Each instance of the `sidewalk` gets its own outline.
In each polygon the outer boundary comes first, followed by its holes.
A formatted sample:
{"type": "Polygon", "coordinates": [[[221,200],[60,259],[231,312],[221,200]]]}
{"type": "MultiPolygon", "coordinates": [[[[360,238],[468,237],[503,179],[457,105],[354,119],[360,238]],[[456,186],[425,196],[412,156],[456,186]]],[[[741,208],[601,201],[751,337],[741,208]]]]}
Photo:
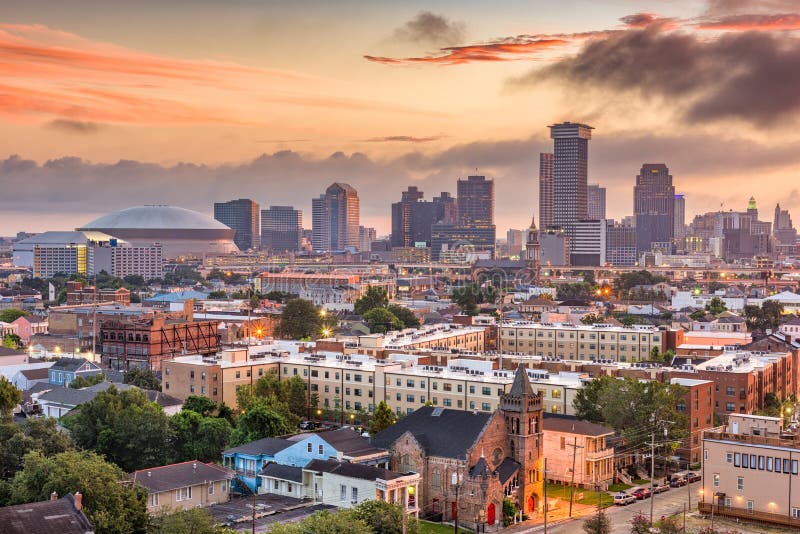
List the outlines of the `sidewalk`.
{"type": "MultiPolygon", "coordinates": [[[[597,507],[574,503],[572,518],[569,517],[569,509],[567,502],[567,505],[548,512],[548,528],[554,526],[584,518],[597,512],[597,507]]],[[[539,513],[537,517],[521,523],[507,527],[503,532],[514,534],[525,534],[537,532],[544,530],[544,519],[539,513]]]]}

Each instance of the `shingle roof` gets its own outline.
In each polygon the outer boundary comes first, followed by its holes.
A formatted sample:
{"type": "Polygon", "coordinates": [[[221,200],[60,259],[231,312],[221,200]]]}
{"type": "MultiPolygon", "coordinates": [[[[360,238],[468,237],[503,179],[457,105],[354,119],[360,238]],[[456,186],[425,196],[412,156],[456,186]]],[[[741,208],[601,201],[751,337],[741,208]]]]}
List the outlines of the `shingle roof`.
{"type": "Polygon", "coordinates": [[[188,461],[180,463],[140,470],[132,473],[131,478],[137,484],[145,488],[148,492],[157,493],[178,488],[233,478],[233,472],[223,467],[212,464],[207,464],[197,461],[188,461]]]}
{"type": "Polygon", "coordinates": [[[47,379],[49,374],[49,368],[39,368],[37,369],[26,369],[19,372],[27,379],[30,380],[47,379]]]}
{"type": "Polygon", "coordinates": [[[123,384],[113,384],[110,382],[102,382],[85,388],[77,389],[66,387],[63,388],[59,387],[53,388],[49,391],[40,395],[39,400],[70,406],[76,406],[90,401],[96,397],[98,393],[106,390],[113,385],[119,392],[130,389],[135,389],[135,386],[123,384]]]}
{"type": "Polygon", "coordinates": [[[579,435],[598,436],[615,433],[612,428],[589,422],[581,421],[574,417],[561,414],[553,414],[545,412],[542,425],[544,431],[552,431],[579,434],[579,435]]]}
{"type": "Polygon", "coordinates": [[[390,480],[403,476],[403,474],[372,466],[361,464],[331,460],[313,460],[305,466],[304,470],[333,473],[337,475],[365,480],[377,480],[375,479],[390,480]]]}
{"type": "Polygon", "coordinates": [[[476,464],[470,468],[469,472],[470,476],[475,477],[484,475],[490,475],[492,471],[488,463],[482,455],[476,464]]]}
{"type": "Polygon", "coordinates": [[[74,496],[70,493],[59,499],[4,507],[0,509],[0,524],[4,533],[9,534],[27,534],[31,533],[44,534],[86,534],[94,531],[93,527],[82,511],[76,508],[74,496]]]}
{"type": "Polygon", "coordinates": [[[83,365],[89,361],[83,358],[61,358],[55,362],[51,368],[51,369],[61,371],[75,372],[83,365]]]}
{"type": "Polygon", "coordinates": [[[263,476],[301,483],[302,481],[302,467],[288,466],[270,462],[262,468],[261,475],[263,476]]]}
{"type": "Polygon", "coordinates": [[[261,455],[273,455],[294,444],[294,442],[281,438],[276,438],[268,437],[225,450],[222,454],[234,454],[261,455]]]}
{"type": "Polygon", "coordinates": [[[406,431],[410,432],[425,450],[427,455],[459,459],[465,459],[467,451],[472,448],[483,432],[485,426],[494,414],[487,412],[475,412],[460,410],[436,408],[429,406],[420,408],[386,429],[371,438],[372,445],[386,450],[406,431]]]}
{"type": "Polygon", "coordinates": [[[370,444],[369,440],[353,430],[347,429],[338,429],[329,431],[319,432],[318,435],[338,451],[344,455],[350,457],[355,457],[382,452],[370,444]]]}

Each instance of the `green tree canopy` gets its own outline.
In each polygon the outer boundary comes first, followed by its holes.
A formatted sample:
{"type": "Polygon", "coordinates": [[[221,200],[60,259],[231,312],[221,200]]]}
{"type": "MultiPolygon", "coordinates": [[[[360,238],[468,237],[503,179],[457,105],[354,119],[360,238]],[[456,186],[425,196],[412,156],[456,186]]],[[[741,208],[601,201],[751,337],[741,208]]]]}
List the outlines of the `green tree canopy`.
{"type": "Polygon", "coordinates": [[[81,376],[77,376],[69,385],[70,388],[76,389],[80,389],[101,383],[101,382],[105,381],[105,376],[102,372],[88,377],[81,376]]]}
{"type": "Polygon", "coordinates": [[[775,331],[780,324],[783,311],[783,306],[780,302],[773,300],[765,300],[760,307],[756,305],[746,305],[743,310],[743,314],[746,320],[747,325],[750,330],[765,332],[769,329],[775,331]]]}
{"type": "Polygon", "coordinates": [[[727,308],[723,300],[719,297],[715,296],[706,304],[705,309],[710,313],[714,315],[718,315],[727,310],[727,308]]]}
{"type": "Polygon", "coordinates": [[[22,401],[22,392],[7,379],[4,376],[0,375],[0,419],[5,420],[11,420],[14,408],[22,401]]]}
{"type": "Polygon", "coordinates": [[[493,286],[489,285],[482,287],[473,283],[460,287],[454,288],[451,293],[451,300],[458,305],[462,312],[467,315],[477,315],[479,304],[496,302],[497,296],[497,291],[493,286]]]}
{"type": "Polygon", "coordinates": [[[29,312],[18,309],[12,308],[7,308],[0,311],[0,322],[4,322],[8,323],[12,322],[20,317],[28,316],[32,315],[29,312]]]}
{"type": "Polygon", "coordinates": [[[28,419],[21,424],[9,422],[0,423],[0,475],[0,479],[6,479],[11,477],[23,466],[23,458],[28,452],[37,451],[48,457],[72,449],[74,445],[68,434],[60,430],[55,419],[47,417],[28,419]]]}
{"type": "Polygon", "coordinates": [[[195,395],[191,395],[184,400],[182,408],[183,411],[191,411],[199,414],[203,416],[211,416],[218,408],[218,404],[206,397],[195,395]]]}
{"type": "Polygon", "coordinates": [[[157,376],[151,371],[149,369],[131,368],[124,373],[124,383],[134,385],[140,388],[149,390],[160,391],[162,388],[161,383],[157,376]]]}
{"type": "Polygon", "coordinates": [[[389,305],[386,309],[404,324],[404,328],[417,328],[421,324],[419,319],[411,310],[404,306],[398,305],[389,305]]]}
{"type": "Polygon", "coordinates": [[[62,496],[68,493],[81,492],[84,511],[98,534],[146,534],[149,520],[146,508],[146,493],[142,488],[119,484],[127,476],[120,468],[104,460],[101,456],[89,451],[66,451],[47,458],[39,452],[30,452],[25,456],[23,469],[17,473],[11,483],[10,505],[49,500],[52,491],[62,496]]]}
{"type": "Polygon", "coordinates": [[[206,462],[218,460],[222,451],[227,447],[231,440],[233,430],[229,422],[223,418],[209,417],[184,409],[170,418],[170,426],[175,436],[174,449],[176,456],[175,461],[185,461],[196,459],[206,462]]]}
{"type": "Polygon", "coordinates": [[[417,534],[419,530],[418,525],[418,521],[412,516],[404,514],[400,506],[389,503],[385,501],[372,500],[368,500],[361,503],[352,509],[353,517],[369,526],[374,534],[417,534]],[[403,521],[405,520],[405,529],[403,529],[403,521]]]}
{"type": "Polygon", "coordinates": [[[375,308],[384,308],[388,306],[388,295],[386,291],[383,287],[375,286],[368,286],[366,293],[354,303],[354,313],[362,316],[369,311],[375,308]]]}
{"type": "Polygon", "coordinates": [[[224,527],[217,525],[213,517],[205,508],[192,508],[191,509],[181,510],[156,516],[152,519],[149,530],[149,534],[224,534],[233,531],[224,527]]]}
{"type": "Polygon", "coordinates": [[[369,328],[371,333],[385,333],[392,330],[401,330],[404,325],[399,319],[386,308],[373,308],[362,315],[365,322],[369,328]]]}
{"type": "Polygon", "coordinates": [[[372,418],[370,420],[369,429],[370,435],[374,435],[378,433],[392,425],[397,421],[396,416],[394,413],[385,401],[380,401],[375,408],[372,418]]]}
{"type": "Polygon", "coordinates": [[[242,444],[246,443],[267,437],[273,437],[288,434],[293,430],[293,425],[290,424],[286,417],[276,410],[267,402],[260,401],[253,404],[243,413],[238,417],[237,424],[237,428],[234,435],[234,443],[238,444],[242,444]]]}
{"type": "Polygon", "coordinates": [[[107,391],[101,392],[92,400],[82,405],[77,415],[66,421],[74,440],[79,447],[102,454],[128,472],[140,469],[169,463],[173,456],[173,435],[168,418],[158,404],[149,401],[145,393],[137,388],[119,392],[112,384],[107,391]]]}
{"type": "Polygon", "coordinates": [[[321,334],[323,322],[320,313],[320,309],[311,302],[303,299],[294,299],[287,302],[281,314],[280,320],[275,333],[282,338],[295,339],[316,338],[321,334]]]}
{"type": "Polygon", "coordinates": [[[333,513],[326,511],[320,511],[297,522],[287,523],[277,523],[270,529],[270,534],[306,534],[310,533],[317,534],[374,534],[372,528],[362,520],[356,518],[351,510],[344,510],[333,513]]]}

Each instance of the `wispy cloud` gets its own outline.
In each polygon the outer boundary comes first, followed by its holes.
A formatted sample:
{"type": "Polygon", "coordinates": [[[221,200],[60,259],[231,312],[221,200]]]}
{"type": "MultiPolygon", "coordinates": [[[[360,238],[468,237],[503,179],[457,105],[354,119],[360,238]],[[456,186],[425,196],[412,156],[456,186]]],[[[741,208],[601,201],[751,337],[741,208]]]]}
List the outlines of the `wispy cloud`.
{"type": "Polygon", "coordinates": [[[556,38],[547,38],[543,39],[520,39],[484,44],[479,44],[442,48],[439,55],[432,55],[417,57],[397,58],[367,55],[363,57],[369,61],[386,64],[424,64],[457,65],[475,62],[492,62],[509,61],[525,57],[529,58],[542,51],[566,45],[569,41],[556,38]]]}
{"type": "Polygon", "coordinates": [[[96,133],[102,129],[103,125],[95,122],[70,120],[64,119],[55,119],[46,124],[48,127],[68,132],[80,134],[91,134],[96,133]]]}
{"type": "Polygon", "coordinates": [[[445,137],[443,136],[432,136],[422,137],[403,135],[394,135],[394,136],[372,137],[374,138],[365,139],[364,142],[378,143],[387,142],[425,143],[436,141],[445,137]]]}
{"type": "Polygon", "coordinates": [[[698,29],[705,30],[746,31],[764,31],[787,30],[796,30],[800,29],[800,14],[796,13],[788,13],[784,14],[746,14],[726,16],[702,22],[696,25],[698,29]]]}

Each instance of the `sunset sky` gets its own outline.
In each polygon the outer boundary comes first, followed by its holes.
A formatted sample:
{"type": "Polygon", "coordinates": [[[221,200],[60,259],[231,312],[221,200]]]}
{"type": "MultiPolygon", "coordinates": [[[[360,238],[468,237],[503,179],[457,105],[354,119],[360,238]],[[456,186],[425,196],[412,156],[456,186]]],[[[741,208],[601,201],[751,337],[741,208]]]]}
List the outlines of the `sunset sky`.
{"type": "Polygon", "coordinates": [[[687,202],[687,223],[695,213],[720,209],[744,209],[751,194],[768,220],[777,201],[800,219],[800,130],[800,0],[618,0],[382,2],[375,1],[139,0],[132,2],[89,0],[2,0],[0,12],[0,234],[74,228],[106,212],[138,204],[174,204],[211,214],[211,202],[248,196],[264,206],[292,204],[304,210],[304,223],[310,227],[310,200],[334,181],[350,182],[360,193],[363,224],[390,231],[390,205],[408,185],[418,185],[430,199],[441,191],[455,192],[455,179],[477,171],[495,179],[497,230],[526,227],[537,206],[538,153],[549,149],[547,124],[568,120],[584,122],[596,127],[590,147],[590,181],[608,187],[608,217],[619,218],[632,212],[632,185],[642,162],[666,162],[687,202]]]}

